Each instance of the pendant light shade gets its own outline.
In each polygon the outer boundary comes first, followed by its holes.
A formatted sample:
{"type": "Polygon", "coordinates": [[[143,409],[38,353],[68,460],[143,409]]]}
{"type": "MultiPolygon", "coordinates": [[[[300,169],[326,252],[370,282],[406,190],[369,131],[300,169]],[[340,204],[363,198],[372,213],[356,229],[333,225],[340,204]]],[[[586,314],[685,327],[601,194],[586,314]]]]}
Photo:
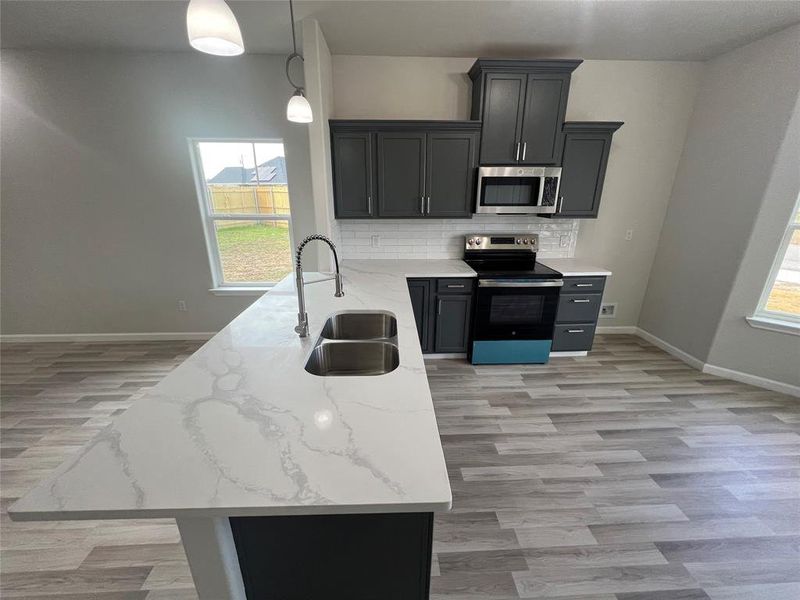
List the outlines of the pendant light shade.
{"type": "Polygon", "coordinates": [[[308,101],[300,90],[297,90],[291,97],[287,106],[287,118],[290,122],[305,123],[309,123],[313,121],[313,116],[311,107],[308,101]]]}
{"type": "Polygon", "coordinates": [[[235,16],[224,0],[191,0],[187,10],[187,31],[190,44],[195,49],[205,53],[221,56],[235,56],[244,53],[244,45],[240,29],[235,16]]]}

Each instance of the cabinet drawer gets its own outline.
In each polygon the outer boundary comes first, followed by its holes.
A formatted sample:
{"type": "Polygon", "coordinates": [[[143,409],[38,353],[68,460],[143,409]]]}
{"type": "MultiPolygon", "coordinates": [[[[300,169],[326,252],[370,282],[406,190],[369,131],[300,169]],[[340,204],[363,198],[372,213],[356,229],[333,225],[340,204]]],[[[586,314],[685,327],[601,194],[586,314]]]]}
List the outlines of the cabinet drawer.
{"type": "Polygon", "coordinates": [[[552,351],[587,351],[591,349],[595,331],[595,324],[559,324],[554,327],[552,351]]]}
{"type": "Polygon", "coordinates": [[[437,280],[437,293],[449,293],[472,294],[474,278],[444,278],[437,280]]]}
{"type": "Polygon", "coordinates": [[[602,296],[601,294],[564,294],[563,291],[559,298],[558,309],[556,319],[556,323],[596,322],[599,312],[602,296]]]}
{"type": "Polygon", "coordinates": [[[605,277],[600,276],[598,277],[565,277],[562,289],[562,293],[593,293],[600,292],[604,289],[605,277]]]}

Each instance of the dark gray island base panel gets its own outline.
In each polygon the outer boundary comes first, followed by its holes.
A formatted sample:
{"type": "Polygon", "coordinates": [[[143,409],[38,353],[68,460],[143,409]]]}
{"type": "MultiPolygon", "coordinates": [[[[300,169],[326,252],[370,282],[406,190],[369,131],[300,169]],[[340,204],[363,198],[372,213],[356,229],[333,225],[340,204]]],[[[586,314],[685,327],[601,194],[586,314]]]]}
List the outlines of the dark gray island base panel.
{"type": "Polygon", "coordinates": [[[420,600],[429,599],[433,527],[433,513],[380,513],[367,514],[231,517],[230,522],[247,598],[251,600],[310,600],[340,598],[351,600],[420,600]]]}

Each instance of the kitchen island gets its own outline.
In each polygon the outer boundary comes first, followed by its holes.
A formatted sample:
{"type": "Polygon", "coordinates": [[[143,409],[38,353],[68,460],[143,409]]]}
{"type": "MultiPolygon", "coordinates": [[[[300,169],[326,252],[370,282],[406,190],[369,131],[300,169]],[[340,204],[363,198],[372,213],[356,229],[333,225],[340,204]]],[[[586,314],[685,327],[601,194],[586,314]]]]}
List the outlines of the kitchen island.
{"type": "MultiPolygon", "coordinates": [[[[110,426],[8,509],[12,520],[115,519],[173,517],[177,522],[199,596],[216,600],[273,597],[262,592],[273,581],[270,593],[282,598],[305,597],[335,589],[349,597],[413,598],[392,582],[380,593],[355,584],[381,578],[381,569],[399,568],[400,579],[427,596],[433,513],[450,509],[451,491],[406,282],[406,277],[470,277],[476,274],[460,260],[367,260],[343,262],[344,297],[334,298],[334,281],[317,282],[305,288],[310,336],[301,339],[295,332],[297,301],[292,276],[284,279],[136,402],[110,426]],[[399,366],[383,376],[318,377],[303,368],[329,315],[344,311],[386,311],[396,316],[399,366]]],[[[307,274],[307,282],[320,276],[307,274]]]]}

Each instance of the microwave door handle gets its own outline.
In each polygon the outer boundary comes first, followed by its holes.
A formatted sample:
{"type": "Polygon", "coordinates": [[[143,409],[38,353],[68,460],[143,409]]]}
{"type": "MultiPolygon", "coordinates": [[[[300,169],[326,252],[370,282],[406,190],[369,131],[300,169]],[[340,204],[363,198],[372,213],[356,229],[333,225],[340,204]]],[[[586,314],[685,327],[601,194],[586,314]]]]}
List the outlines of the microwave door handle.
{"type": "Polygon", "coordinates": [[[522,156],[522,160],[525,161],[526,156],[527,142],[525,142],[523,143],[522,156]]]}

